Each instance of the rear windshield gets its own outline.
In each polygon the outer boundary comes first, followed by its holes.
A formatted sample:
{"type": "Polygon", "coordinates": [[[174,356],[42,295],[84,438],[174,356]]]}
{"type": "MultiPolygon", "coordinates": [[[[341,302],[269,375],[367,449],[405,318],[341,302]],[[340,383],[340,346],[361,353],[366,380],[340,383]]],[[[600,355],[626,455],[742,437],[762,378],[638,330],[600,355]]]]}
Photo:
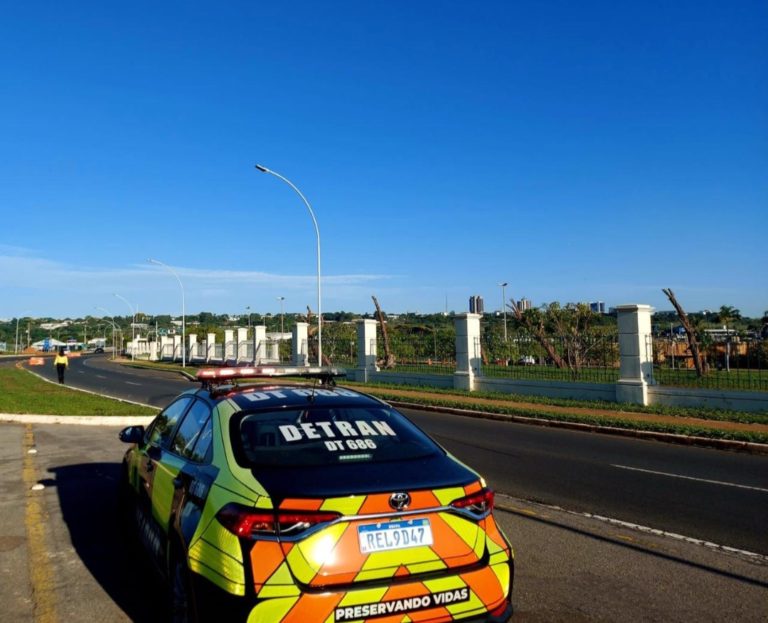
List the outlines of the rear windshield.
{"type": "Polygon", "coordinates": [[[387,406],[315,407],[246,413],[232,419],[232,441],[240,462],[248,466],[319,466],[344,463],[376,463],[421,458],[443,453],[439,447],[402,415],[387,406]]]}

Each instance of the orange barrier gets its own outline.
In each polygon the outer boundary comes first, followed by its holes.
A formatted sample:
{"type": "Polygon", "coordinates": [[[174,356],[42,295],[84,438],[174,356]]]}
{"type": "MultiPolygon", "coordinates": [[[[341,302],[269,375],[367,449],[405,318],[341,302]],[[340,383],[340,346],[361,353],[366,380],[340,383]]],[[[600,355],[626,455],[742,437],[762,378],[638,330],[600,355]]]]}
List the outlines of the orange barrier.
{"type": "Polygon", "coordinates": [[[72,351],[67,353],[66,353],[68,358],[72,358],[81,357],[81,353],[77,351],[72,351]]]}
{"type": "Polygon", "coordinates": [[[45,359],[42,357],[30,357],[29,361],[29,365],[32,366],[40,366],[45,364],[45,359]]]}

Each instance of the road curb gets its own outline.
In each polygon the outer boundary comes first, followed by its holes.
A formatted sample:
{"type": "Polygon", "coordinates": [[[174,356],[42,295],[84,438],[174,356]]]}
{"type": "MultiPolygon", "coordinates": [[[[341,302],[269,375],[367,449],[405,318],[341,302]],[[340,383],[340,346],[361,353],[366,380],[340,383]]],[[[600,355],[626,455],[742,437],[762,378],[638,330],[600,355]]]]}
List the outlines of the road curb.
{"type": "Polygon", "coordinates": [[[19,414],[4,414],[0,413],[0,423],[68,424],[83,425],[93,425],[100,426],[104,425],[123,426],[141,425],[146,426],[153,420],[155,416],[87,416],[63,415],[19,414]]]}
{"type": "Polygon", "coordinates": [[[768,444],[702,437],[652,431],[646,431],[582,423],[489,412],[477,410],[421,404],[397,400],[386,400],[389,404],[401,408],[408,408],[434,412],[450,413],[456,415],[541,426],[574,430],[585,432],[592,432],[641,439],[645,439],[692,446],[707,447],[723,450],[742,452],[753,454],[768,455],[768,444]]]}

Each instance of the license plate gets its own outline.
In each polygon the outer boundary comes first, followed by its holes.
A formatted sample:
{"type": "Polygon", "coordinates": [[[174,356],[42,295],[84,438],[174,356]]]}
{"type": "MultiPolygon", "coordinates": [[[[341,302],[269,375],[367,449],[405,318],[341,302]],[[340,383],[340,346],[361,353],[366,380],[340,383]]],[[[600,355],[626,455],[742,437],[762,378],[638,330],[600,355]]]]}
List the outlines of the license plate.
{"type": "Polygon", "coordinates": [[[358,534],[360,550],[362,554],[432,545],[433,541],[429,519],[415,519],[411,520],[364,525],[358,527],[358,534]]]}

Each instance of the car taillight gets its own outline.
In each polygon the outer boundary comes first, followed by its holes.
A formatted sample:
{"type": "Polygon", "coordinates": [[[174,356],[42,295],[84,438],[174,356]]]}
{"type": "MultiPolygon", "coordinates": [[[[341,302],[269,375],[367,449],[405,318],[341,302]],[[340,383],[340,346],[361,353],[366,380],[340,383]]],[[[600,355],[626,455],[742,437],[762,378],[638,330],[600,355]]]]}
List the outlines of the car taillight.
{"type": "Polygon", "coordinates": [[[266,511],[243,506],[230,502],[217,513],[217,519],[228,530],[237,536],[249,538],[261,535],[280,535],[291,536],[296,535],[316,525],[332,521],[340,517],[339,513],[315,511],[266,511]]]}
{"type": "Polygon", "coordinates": [[[467,510],[472,513],[480,517],[486,516],[493,510],[494,502],[494,493],[490,488],[485,488],[478,492],[453,501],[450,505],[454,508],[467,510]]]}

